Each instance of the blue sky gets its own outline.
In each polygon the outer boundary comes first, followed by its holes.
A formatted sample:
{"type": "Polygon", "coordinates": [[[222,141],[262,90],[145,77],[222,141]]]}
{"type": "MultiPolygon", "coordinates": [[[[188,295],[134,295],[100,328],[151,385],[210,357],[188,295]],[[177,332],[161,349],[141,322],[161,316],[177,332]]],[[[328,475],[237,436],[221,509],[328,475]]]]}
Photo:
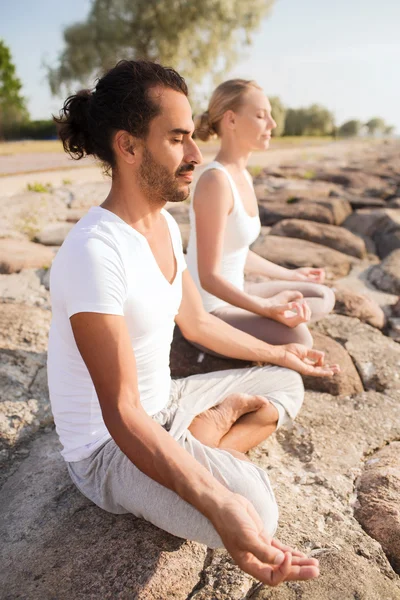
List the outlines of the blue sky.
{"type": "MultiPolygon", "coordinates": [[[[400,131],[400,0],[276,0],[272,13],[254,36],[252,46],[244,49],[242,58],[226,77],[239,76],[256,79],[263,87],[268,95],[279,95],[286,105],[293,107],[310,105],[315,102],[323,104],[333,111],[339,123],[350,118],[367,119],[374,116],[381,116],[400,131]]],[[[90,0],[70,0],[63,2],[52,0],[0,0],[0,36],[10,47],[24,91],[32,118],[47,118],[60,107],[60,99],[52,98],[45,78],[44,59],[53,63],[63,46],[62,27],[85,18],[90,6],[90,0]]]]}

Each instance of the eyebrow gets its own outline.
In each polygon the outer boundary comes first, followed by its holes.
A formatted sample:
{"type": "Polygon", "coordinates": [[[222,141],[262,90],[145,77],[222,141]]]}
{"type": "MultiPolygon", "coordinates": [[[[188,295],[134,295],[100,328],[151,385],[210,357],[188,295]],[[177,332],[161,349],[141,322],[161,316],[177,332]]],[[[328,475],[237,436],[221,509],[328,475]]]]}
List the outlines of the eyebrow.
{"type": "Polygon", "coordinates": [[[191,130],[187,130],[179,128],[174,128],[176,129],[173,129],[168,132],[170,134],[185,135],[189,135],[193,132],[191,130]]]}

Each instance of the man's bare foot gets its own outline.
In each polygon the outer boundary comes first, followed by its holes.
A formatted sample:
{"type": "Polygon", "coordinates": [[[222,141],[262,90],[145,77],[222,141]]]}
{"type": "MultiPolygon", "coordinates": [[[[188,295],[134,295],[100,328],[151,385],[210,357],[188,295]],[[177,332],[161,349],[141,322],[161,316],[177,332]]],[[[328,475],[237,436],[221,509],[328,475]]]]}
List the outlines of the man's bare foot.
{"type": "Polygon", "coordinates": [[[257,395],[242,394],[241,393],[228,395],[220,404],[209,409],[194,418],[189,428],[192,434],[204,444],[214,447],[218,447],[220,441],[228,432],[236,421],[245,414],[254,412],[270,404],[264,397],[257,395]]]}

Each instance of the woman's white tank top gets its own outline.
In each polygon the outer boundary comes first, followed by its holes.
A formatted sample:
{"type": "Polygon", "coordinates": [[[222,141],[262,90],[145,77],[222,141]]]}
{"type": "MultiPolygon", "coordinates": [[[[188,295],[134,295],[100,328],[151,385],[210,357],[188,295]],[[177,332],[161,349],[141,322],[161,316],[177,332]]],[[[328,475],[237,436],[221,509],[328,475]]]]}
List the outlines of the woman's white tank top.
{"type": "MultiPolygon", "coordinates": [[[[244,269],[249,247],[257,238],[260,232],[261,226],[259,215],[253,217],[249,216],[244,207],[236,185],[228,170],[220,162],[214,161],[205,167],[204,172],[211,169],[217,169],[225,172],[230,184],[234,202],[232,211],[228,216],[224,235],[223,250],[220,268],[220,275],[239,289],[244,290],[244,269]]],[[[187,252],[187,265],[193,279],[200,292],[205,310],[211,312],[227,304],[225,301],[205,291],[201,286],[199,278],[197,260],[197,245],[195,215],[192,202],[189,209],[190,219],[190,234],[187,252]]],[[[245,170],[249,183],[253,186],[250,174],[245,170]]]]}

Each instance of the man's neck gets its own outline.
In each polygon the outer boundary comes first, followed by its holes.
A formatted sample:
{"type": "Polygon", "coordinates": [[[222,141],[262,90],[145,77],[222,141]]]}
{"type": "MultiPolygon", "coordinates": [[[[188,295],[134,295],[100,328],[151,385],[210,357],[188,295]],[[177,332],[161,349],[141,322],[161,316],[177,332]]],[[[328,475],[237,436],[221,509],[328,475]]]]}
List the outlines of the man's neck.
{"type": "Polygon", "coordinates": [[[106,199],[100,206],[114,213],[128,224],[144,235],[150,232],[159,220],[161,209],[165,206],[165,202],[152,201],[146,197],[138,184],[133,181],[125,182],[119,178],[113,178],[110,192],[106,199]]]}

